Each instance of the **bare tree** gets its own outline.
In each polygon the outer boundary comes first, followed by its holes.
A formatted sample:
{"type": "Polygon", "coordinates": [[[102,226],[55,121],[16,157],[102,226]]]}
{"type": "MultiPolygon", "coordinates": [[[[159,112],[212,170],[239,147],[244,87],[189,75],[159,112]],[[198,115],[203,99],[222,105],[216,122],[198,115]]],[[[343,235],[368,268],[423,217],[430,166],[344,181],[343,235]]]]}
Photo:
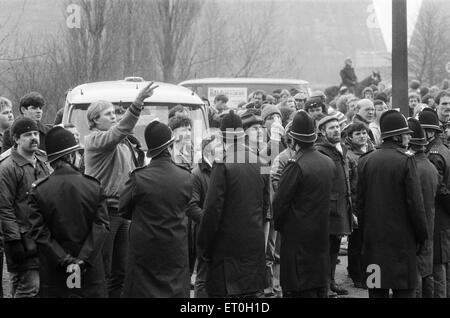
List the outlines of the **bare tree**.
{"type": "Polygon", "coordinates": [[[273,1],[237,1],[234,5],[235,11],[232,24],[234,27],[230,35],[230,54],[236,58],[229,59],[227,64],[229,71],[232,76],[249,76],[260,75],[265,72],[270,64],[275,52],[273,47],[267,39],[271,39],[274,31],[274,16],[275,6],[273,1]]]}
{"type": "Polygon", "coordinates": [[[196,21],[200,14],[203,3],[201,0],[154,0],[147,5],[147,13],[149,24],[149,32],[152,33],[154,52],[157,57],[157,61],[161,70],[163,82],[174,82],[179,79],[179,75],[175,73],[180,62],[180,54],[184,49],[188,50],[192,50],[189,36],[196,21]]]}
{"type": "Polygon", "coordinates": [[[422,6],[420,14],[418,18],[413,36],[409,48],[409,71],[422,83],[430,86],[441,82],[446,75],[445,69],[445,65],[450,59],[450,37],[447,32],[450,26],[449,19],[450,16],[445,8],[448,7],[443,1],[435,0],[424,0],[422,6]]]}

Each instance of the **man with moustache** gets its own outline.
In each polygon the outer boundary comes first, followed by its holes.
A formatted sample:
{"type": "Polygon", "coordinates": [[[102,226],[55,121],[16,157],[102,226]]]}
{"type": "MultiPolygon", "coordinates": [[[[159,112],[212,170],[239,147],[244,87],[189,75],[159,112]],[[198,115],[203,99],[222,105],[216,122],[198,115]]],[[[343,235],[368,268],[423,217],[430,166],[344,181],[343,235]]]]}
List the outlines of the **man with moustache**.
{"type": "MultiPolygon", "coordinates": [[[[39,146],[40,150],[46,151],[45,142],[45,134],[53,127],[50,125],[42,124],[43,109],[46,104],[45,100],[41,94],[37,92],[31,92],[21,97],[19,104],[19,110],[21,115],[26,118],[32,119],[37,124],[40,139],[39,146]]],[[[10,129],[9,129],[4,132],[3,140],[2,153],[6,151],[12,147],[14,143],[12,133],[10,129]]]]}
{"type": "Polygon", "coordinates": [[[9,156],[0,161],[0,217],[3,231],[6,257],[8,269],[12,283],[12,298],[20,298],[37,297],[39,290],[39,263],[36,245],[29,235],[31,225],[29,217],[31,212],[28,203],[28,192],[33,182],[50,174],[43,158],[38,155],[39,139],[39,129],[35,121],[29,118],[18,118],[11,127],[11,132],[14,139],[14,145],[9,156]]]}
{"type": "Polygon", "coordinates": [[[441,130],[439,137],[446,146],[450,146],[449,138],[445,132],[445,128],[450,122],[450,91],[440,91],[436,97],[436,112],[438,116],[439,122],[439,126],[441,130]]]}

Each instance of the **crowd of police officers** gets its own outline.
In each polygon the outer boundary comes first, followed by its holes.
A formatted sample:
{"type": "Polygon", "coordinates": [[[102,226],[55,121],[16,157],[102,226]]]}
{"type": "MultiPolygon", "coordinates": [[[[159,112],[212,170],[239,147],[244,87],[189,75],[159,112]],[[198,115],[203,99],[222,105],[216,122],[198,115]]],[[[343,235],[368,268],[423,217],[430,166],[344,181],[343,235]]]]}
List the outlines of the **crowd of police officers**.
{"type": "MultiPolygon", "coordinates": [[[[413,118],[406,118],[399,112],[370,99],[357,100],[352,121],[342,120],[349,115],[329,108],[320,96],[295,105],[284,124],[282,106],[255,99],[239,111],[223,107],[214,132],[202,141],[202,159],[192,170],[188,157],[192,122],[183,108],[171,113],[168,124],[153,120],[144,131],[149,165],[144,165],[140,148],[132,134],[146,100],[158,87],[151,82],[119,118],[112,103],[98,100],[90,105],[87,114],[90,131],[82,150],[75,133],[59,125],[50,128],[40,123],[44,101],[38,92],[27,94],[20,101],[21,116],[1,132],[13,146],[0,156],[0,214],[2,237],[13,297],[189,297],[193,287],[195,297],[296,297],[323,298],[349,294],[334,279],[342,237],[348,235],[348,271],[357,288],[368,289],[370,297],[450,297],[450,153],[437,110],[426,107],[413,118]],[[376,142],[369,124],[377,117],[380,141],[376,142]],[[278,259],[280,265],[278,290],[273,266],[278,259]],[[376,117],[374,104],[384,106],[376,117]],[[320,109],[320,116],[311,115],[311,110],[320,109]],[[193,271],[196,282],[191,286],[193,271]]],[[[450,91],[441,91],[436,98],[437,107],[450,108],[450,91]]],[[[227,97],[219,96],[211,108],[227,102],[227,97]]]]}

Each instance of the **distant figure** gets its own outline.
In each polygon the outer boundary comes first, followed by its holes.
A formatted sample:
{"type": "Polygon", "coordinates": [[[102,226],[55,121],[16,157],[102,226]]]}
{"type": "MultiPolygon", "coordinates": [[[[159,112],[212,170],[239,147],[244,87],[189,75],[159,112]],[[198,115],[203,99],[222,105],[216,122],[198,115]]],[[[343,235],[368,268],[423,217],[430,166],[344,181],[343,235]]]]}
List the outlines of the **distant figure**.
{"type": "Polygon", "coordinates": [[[352,66],[352,61],[350,57],[345,58],[345,64],[344,68],[340,71],[340,76],[342,80],[342,82],[341,86],[346,86],[349,90],[351,93],[355,94],[355,89],[357,82],[357,77],[355,73],[354,69],[352,66]]]}

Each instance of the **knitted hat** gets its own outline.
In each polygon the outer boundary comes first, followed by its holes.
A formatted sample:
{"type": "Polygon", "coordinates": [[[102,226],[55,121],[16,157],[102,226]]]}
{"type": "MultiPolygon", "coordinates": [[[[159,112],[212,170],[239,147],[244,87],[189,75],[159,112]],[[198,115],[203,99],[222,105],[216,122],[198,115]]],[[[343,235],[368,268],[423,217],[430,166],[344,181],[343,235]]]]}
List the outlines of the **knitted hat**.
{"type": "Polygon", "coordinates": [[[228,139],[233,140],[235,136],[236,138],[240,138],[244,137],[244,133],[242,121],[240,117],[234,113],[234,110],[230,110],[221,120],[220,128],[222,137],[225,139],[228,139]]]}
{"type": "Polygon", "coordinates": [[[153,121],[149,123],[145,129],[144,134],[148,150],[147,153],[147,157],[152,158],[159,154],[173,143],[174,139],[171,129],[165,124],[158,121],[153,121]]]}
{"type": "Polygon", "coordinates": [[[412,133],[408,126],[408,123],[405,117],[399,112],[395,110],[388,110],[381,115],[380,122],[381,138],[383,139],[394,136],[405,134],[412,133]]]}
{"type": "Polygon", "coordinates": [[[335,116],[325,116],[324,118],[320,119],[317,125],[318,129],[320,130],[323,126],[329,122],[334,121],[338,121],[339,124],[339,119],[335,116]]]}
{"type": "Polygon", "coordinates": [[[410,144],[419,145],[427,145],[428,143],[426,139],[424,130],[421,126],[419,121],[417,119],[409,117],[407,121],[408,121],[408,125],[409,127],[412,131],[411,139],[410,140],[410,144]]]}
{"type": "Polygon", "coordinates": [[[71,132],[59,126],[55,126],[47,132],[45,139],[47,154],[47,158],[48,162],[52,162],[61,157],[77,150],[81,149],[80,145],[76,142],[75,138],[71,132]]]}
{"type": "Polygon", "coordinates": [[[20,117],[14,121],[11,127],[11,135],[16,137],[20,137],[21,134],[32,131],[39,131],[38,127],[35,121],[29,118],[24,117],[20,117]]]}
{"type": "Polygon", "coordinates": [[[439,121],[438,116],[436,112],[430,108],[424,108],[419,114],[419,120],[420,124],[423,129],[432,129],[441,132],[441,128],[439,126],[439,121]]]}
{"type": "Polygon", "coordinates": [[[263,121],[261,117],[257,115],[256,109],[247,109],[242,115],[241,113],[241,118],[244,131],[254,124],[261,124],[264,122],[263,121]]]}
{"type": "Polygon", "coordinates": [[[261,117],[263,121],[266,121],[267,117],[271,116],[269,115],[277,114],[281,117],[281,113],[277,106],[269,104],[264,104],[266,105],[262,105],[261,117]]]}
{"type": "Polygon", "coordinates": [[[296,114],[292,122],[292,125],[289,134],[290,137],[301,142],[312,143],[316,141],[317,137],[313,120],[305,111],[301,110],[296,113],[296,114]]]}

